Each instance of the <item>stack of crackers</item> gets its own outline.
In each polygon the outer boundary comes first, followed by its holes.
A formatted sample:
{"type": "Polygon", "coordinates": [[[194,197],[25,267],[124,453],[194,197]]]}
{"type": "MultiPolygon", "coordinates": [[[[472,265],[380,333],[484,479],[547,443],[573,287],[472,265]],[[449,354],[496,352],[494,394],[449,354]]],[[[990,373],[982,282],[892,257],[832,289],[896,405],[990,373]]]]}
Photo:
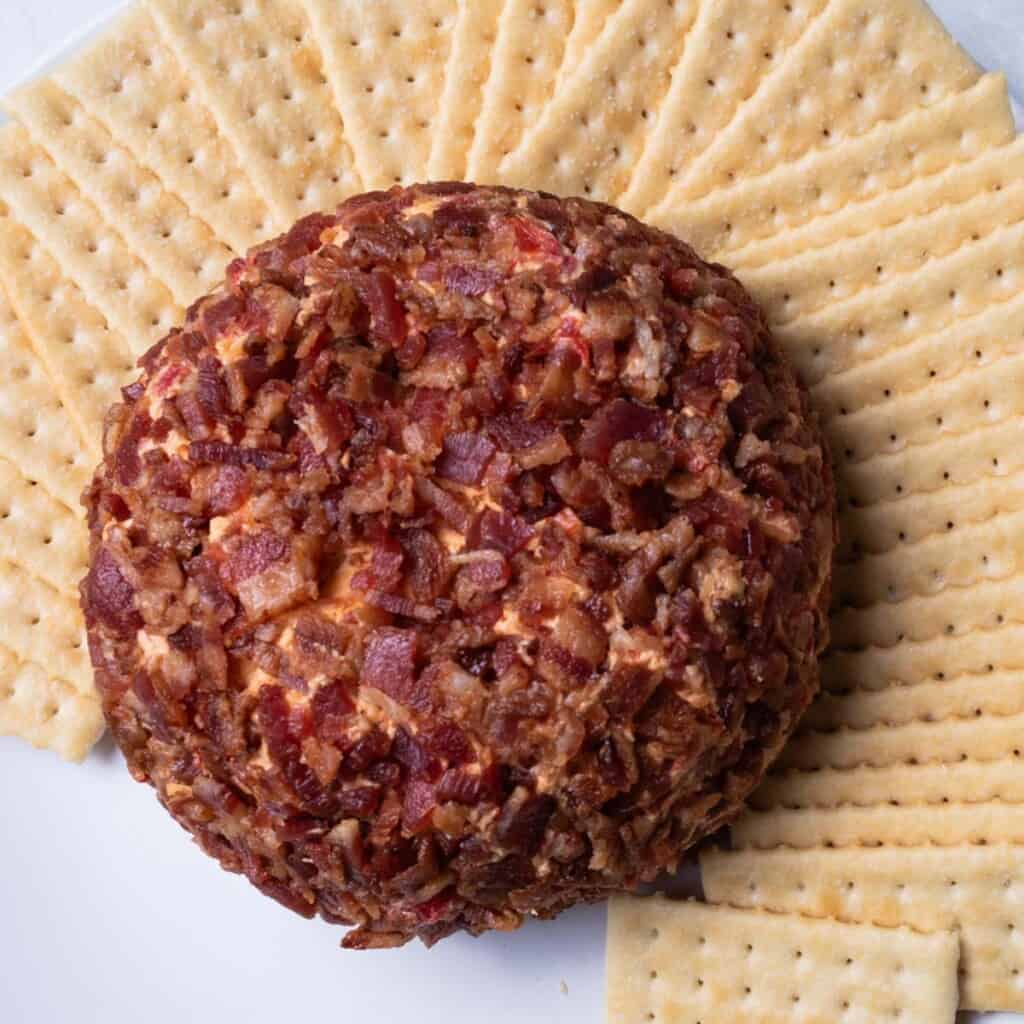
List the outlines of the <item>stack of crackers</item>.
{"type": "Polygon", "coordinates": [[[506,183],[611,201],[732,266],[765,307],[775,332],[810,387],[832,445],[841,493],[841,537],[824,693],[732,834],[732,849],[702,858],[706,899],[733,909],[653,900],[615,903],[610,923],[610,1003],[615,1021],[826,1019],[936,1021],[962,1007],[1024,1009],[1024,547],[1024,203],[1024,143],[1017,141],[1003,78],[981,73],[919,0],[148,0],[56,71],[3,99],[12,122],[0,128],[0,649],[0,729],[78,760],[103,728],[76,599],[87,550],[78,496],[99,456],[104,411],[134,374],[133,362],[176,323],[193,300],[217,284],[231,256],[357,191],[434,178],[506,183]]]}

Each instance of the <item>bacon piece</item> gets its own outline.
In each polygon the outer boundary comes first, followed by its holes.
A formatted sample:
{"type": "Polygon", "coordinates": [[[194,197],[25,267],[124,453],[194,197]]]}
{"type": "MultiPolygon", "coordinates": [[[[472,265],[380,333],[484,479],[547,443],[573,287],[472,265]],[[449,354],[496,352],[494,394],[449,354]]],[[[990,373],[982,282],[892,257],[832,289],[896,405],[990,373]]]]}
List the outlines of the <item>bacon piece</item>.
{"type": "Polygon", "coordinates": [[[355,589],[362,591],[375,590],[379,592],[390,593],[394,592],[402,581],[402,567],[404,552],[397,540],[387,537],[378,542],[374,547],[369,567],[354,574],[351,585],[355,589]]]}
{"type": "Polygon", "coordinates": [[[477,485],[481,480],[488,463],[496,451],[495,446],[483,435],[470,432],[461,432],[448,435],[444,440],[442,454],[435,464],[435,470],[439,476],[466,485],[477,485]]]}
{"type": "Polygon", "coordinates": [[[484,294],[501,280],[501,274],[496,268],[471,264],[454,264],[446,268],[444,275],[445,287],[451,292],[468,297],[477,297],[484,294]]]}
{"type": "Polygon", "coordinates": [[[429,827],[432,814],[437,804],[435,786],[429,782],[421,779],[413,778],[406,784],[402,808],[402,824],[407,832],[414,834],[424,831],[429,827]]]}
{"type": "Polygon", "coordinates": [[[522,519],[514,514],[487,508],[474,523],[468,538],[471,548],[490,548],[501,552],[509,558],[524,548],[534,535],[534,530],[522,519]]]}
{"type": "Polygon", "coordinates": [[[326,742],[339,743],[345,738],[345,728],[348,720],[355,708],[353,701],[345,686],[341,682],[335,681],[320,687],[314,695],[310,703],[310,707],[314,729],[318,737],[326,742]]]}
{"type": "Polygon", "coordinates": [[[226,464],[238,466],[251,466],[257,470],[280,471],[294,466],[296,459],[294,455],[283,452],[235,445],[219,441],[192,441],[189,447],[189,458],[193,463],[226,464]]]}
{"type": "Polygon", "coordinates": [[[528,254],[541,256],[552,261],[561,259],[563,252],[562,247],[557,238],[546,228],[533,219],[521,216],[515,216],[510,219],[518,246],[528,254]]]}
{"type": "Polygon", "coordinates": [[[371,634],[367,644],[361,679],[362,684],[379,690],[400,703],[407,703],[413,690],[415,679],[415,662],[417,647],[417,636],[414,631],[391,628],[380,628],[371,634]]]}
{"type": "Polygon", "coordinates": [[[664,416],[661,411],[626,399],[619,398],[602,407],[585,423],[579,444],[580,455],[607,465],[610,454],[615,445],[624,441],[655,441],[660,439],[664,429],[664,416]]]}
{"type": "Polygon", "coordinates": [[[527,419],[523,409],[514,411],[504,412],[490,418],[486,425],[487,432],[497,443],[502,448],[508,451],[517,451],[530,448],[542,442],[553,434],[557,428],[553,422],[542,419],[527,419]]]}
{"type": "Polygon", "coordinates": [[[443,520],[451,525],[461,533],[465,533],[470,527],[470,515],[460,501],[433,481],[425,477],[417,477],[414,483],[414,488],[418,497],[437,511],[443,520]]]}
{"type": "Polygon", "coordinates": [[[290,547],[288,540],[269,530],[264,530],[233,538],[225,548],[225,557],[221,564],[221,574],[227,582],[236,585],[242,581],[262,572],[273,563],[287,558],[290,553],[290,547]]]}
{"type": "Polygon", "coordinates": [[[93,615],[116,634],[124,636],[130,635],[142,628],[143,622],[135,602],[135,591],[123,574],[112,552],[106,547],[101,547],[94,557],[90,570],[84,581],[84,590],[87,606],[93,615]]]}
{"type": "Polygon", "coordinates": [[[368,276],[362,279],[361,295],[371,312],[371,331],[374,338],[389,348],[397,348],[406,340],[408,330],[405,311],[398,299],[395,281],[391,275],[381,270],[374,269],[368,276]]]}

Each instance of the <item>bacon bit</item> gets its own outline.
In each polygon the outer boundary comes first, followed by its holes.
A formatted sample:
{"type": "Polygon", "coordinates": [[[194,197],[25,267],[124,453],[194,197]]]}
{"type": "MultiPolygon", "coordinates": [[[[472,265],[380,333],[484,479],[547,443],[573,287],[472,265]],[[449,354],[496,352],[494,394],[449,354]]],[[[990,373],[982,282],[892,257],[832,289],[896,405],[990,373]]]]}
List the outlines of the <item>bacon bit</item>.
{"type": "Polygon", "coordinates": [[[181,380],[189,373],[189,367],[182,364],[172,364],[164,369],[151,385],[157,396],[164,396],[181,380]]]}
{"type": "Polygon", "coordinates": [[[451,292],[468,297],[477,297],[482,295],[499,283],[502,274],[495,268],[473,264],[454,264],[446,268],[444,275],[445,288],[451,292]]]}
{"type": "Polygon", "coordinates": [[[352,578],[352,588],[363,591],[375,590],[390,593],[398,587],[402,579],[401,571],[404,553],[397,540],[389,537],[378,542],[373,549],[369,567],[355,574],[352,578]]]}
{"type": "Polygon", "coordinates": [[[487,508],[474,523],[468,538],[469,545],[474,548],[490,548],[501,552],[509,558],[524,548],[534,535],[534,531],[526,522],[516,515],[487,508]]]}
{"type": "Polygon", "coordinates": [[[416,477],[414,484],[414,489],[417,496],[439,513],[442,519],[461,533],[466,533],[470,526],[470,515],[460,501],[429,478],[423,477],[416,477]]]}
{"type": "Polygon", "coordinates": [[[450,722],[443,722],[426,728],[420,734],[424,745],[428,750],[451,765],[459,765],[476,761],[476,755],[473,747],[462,729],[450,722]]]}
{"type": "Polygon", "coordinates": [[[343,789],[338,796],[339,813],[344,816],[364,820],[371,820],[379,807],[381,799],[381,792],[379,787],[375,785],[367,785],[343,789]]]}
{"type": "Polygon", "coordinates": [[[527,253],[541,255],[550,261],[561,260],[563,253],[563,249],[557,238],[546,228],[534,220],[521,216],[515,216],[510,219],[518,246],[527,253]]]}
{"type": "Polygon", "coordinates": [[[431,602],[441,595],[449,573],[446,553],[433,534],[425,530],[417,529],[408,532],[402,539],[402,545],[409,561],[409,568],[406,577],[409,592],[416,601],[422,604],[431,602]]]}
{"type": "Polygon", "coordinates": [[[148,434],[153,422],[146,411],[140,410],[132,415],[129,427],[120,440],[115,453],[115,474],[119,483],[126,487],[134,485],[142,469],[142,463],[138,451],[139,442],[148,434]]]}
{"type": "Polygon", "coordinates": [[[606,465],[612,448],[620,442],[629,440],[642,441],[657,441],[664,431],[664,414],[658,409],[642,405],[632,401],[620,398],[602,407],[585,423],[579,445],[580,455],[606,465]]]}
{"type": "Polygon", "coordinates": [[[346,738],[346,726],[355,706],[348,691],[341,682],[336,681],[321,686],[313,696],[310,706],[314,729],[318,737],[323,741],[338,744],[346,738]]]}
{"type": "Polygon", "coordinates": [[[472,775],[460,769],[450,768],[444,773],[437,787],[437,795],[439,802],[449,801],[469,806],[473,806],[485,800],[496,801],[500,798],[500,773],[494,765],[480,774],[472,775]]]}
{"type": "Polygon", "coordinates": [[[215,343],[226,330],[233,329],[239,319],[245,313],[245,302],[237,296],[228,294],[202,303],[199,316],[199,323],[200,329],[209,342],[215,343]]]}
{"type": "Polygon", "coordinates": [[[553,465],[572,455],[572,449],[561,432],[557,432],[520,451],[517,455],[517,461],[521,468],[528,470],[541,466],[553,465]]]}
{"type": "Polygon", "coordinates": [[[192,441],[189,446],[189,458],[193,463],[224,464],[239,466],[251,466],[257,470],[278,471],[288,469],[295,464],[296,459],[294,455],[283,452],[235,445],[219,441],[192,441]]]}
{"type": "Polygon", "coordinates": [[[273,284],[260,284],[247,295],[246,312],[243,321],[248,328],[257,330],[265,339],[273,344],[278,344],[284,341],[288,335],[299,311],[300,305],[298,298],[285,289],[273,284]]]}
{"type": "Polygon", "coordinates": [[[215,469],[209,493],[208,508],[210,516],[223,516],[234,512],[244,504],[250,493],[250,486],[248,476],[244,470],[236,466],[222,465],[215,469]]]}
{"type": "Polygon", "coordinates": [[[436,621],[440,614],[436,608],[416,602],[400,595],[371,589],[366,593],[365,602],[369,605],[379,608],[392,614],[397,615],[427,623],[436,621]]]}
{"type": "Polygon", "coordinates": [[[405,311],[398,300],[395,280],[391,275],[375,268],[368,276],[362,279],[361,296],[371,311],[371,331],[375,339],[389,348],[397,348],[405,341],[408,332],[405,311]]]}
{"type": "Polygon", "coordinates": [[[407,703],[414,689],[417,636],[416,631],[391,628],[381,628],[374,631],[368,640],[360,684],[375,688],[400,703],[407,703]]]}
{"type": "Polygon", "coordinates": [[[288,557],[291,549],[288,540],[269,530],[264,530],[259,532],[246,534],[230,539],[225,546],[224,556],[220,566],[220,572],[225,581],[236,586],[242,581],[262,572],[273,563],[281,561],[288,557]]]}
{"type": "Polygon", "coordinates": [[[581,323],[578,317],[571,317],[567,316],[562,318],[552,337],[553,347],[564,346],[571,350],[578,359],[578,365],[589,368],[591,357],[590,348],[586,341],[581,334],[581,323]]]}
{"type": "Polygon", "coordinates": [[[476,485],[480,483],[487,465],[497,449],[484,435],[468,432],[462,432],[449,435],[444,439],[442,453],[435,465],[435,472],[443,478],[466,485],[476,485]]]}
{"type": "Polygon", "coordinates": [[[551,796],[545,795],[521,796],[517,800],[517,793],[505,805],[498,819],[496,830],[499,840],[507,847],[532,857],[540,846],[548,823],[556,808],[555,800],[551,796]]]}
{"type": "Polygon", "coordinates": [[[123,574],[114,556],[108,548],[102,546],[94,558],[84,584],[87,602],[93,614],[116,634],[126,636],[134,634],[144,624],[135,604],[135,591],[123,574]]]}
{"type": "Polygon", "coordinates": [[[430,825],[432,813],[437,804],[435,786],[431,783],[414,777],[406,785],[402,808],[402,824],[407,833],[416,834],[426,830],[430,825]]]}

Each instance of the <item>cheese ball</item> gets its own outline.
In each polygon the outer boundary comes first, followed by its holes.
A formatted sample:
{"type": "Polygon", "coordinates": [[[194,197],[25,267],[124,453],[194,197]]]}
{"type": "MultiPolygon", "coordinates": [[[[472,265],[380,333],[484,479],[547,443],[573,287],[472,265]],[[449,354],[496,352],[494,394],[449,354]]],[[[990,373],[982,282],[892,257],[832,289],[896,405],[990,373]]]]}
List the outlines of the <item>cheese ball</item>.
{"type": "Polygon", "coordinates": [[[649,881],[737,813],[815,694],[826,623],[835,528],[833,485],[821,435],[797,379],[780,354],[757,306],[727,269],[704,262],[684,243],[604,204],[524,191],[439,182],[359,196],[233,261],[219,290],[193,304],[182,325],[140,359],[141,375],[107,417],[103,461],[85,495],[91,533],[90,571],[80,587],[93,665],[107,720],[130,768],[209,855],[294,911],[350,926],[343,945],[362,949],[506,928],[649,881]]]}

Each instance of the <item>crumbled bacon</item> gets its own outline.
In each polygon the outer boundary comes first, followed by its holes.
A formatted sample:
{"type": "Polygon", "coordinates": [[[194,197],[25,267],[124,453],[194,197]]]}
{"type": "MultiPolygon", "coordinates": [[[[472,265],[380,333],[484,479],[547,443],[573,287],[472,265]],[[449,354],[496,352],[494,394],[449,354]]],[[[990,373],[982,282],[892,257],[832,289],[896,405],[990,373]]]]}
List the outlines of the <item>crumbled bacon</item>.
{"type": "Polygon", "coordinates": [[[109,723],[135,777],[151,780],[169,811],[221,862],[297,913],[355,925],[346,948],[386,948],[418,935],[428,945],[460,928],[478,934],[649,880],[737,810],[811,699],[827,624],[832,485],[821,442],[796,379],[780,358],[755,305],[727,271],[704,263],[684,244],[597,203],[453,182],[366,194],[308,219],[229,265],[224,285],[191,305],[182,324],[140,359],[141,374],[106,420],[103,463],[85,496],[93,550],[81,591],[91,657],[109,723]]]}

